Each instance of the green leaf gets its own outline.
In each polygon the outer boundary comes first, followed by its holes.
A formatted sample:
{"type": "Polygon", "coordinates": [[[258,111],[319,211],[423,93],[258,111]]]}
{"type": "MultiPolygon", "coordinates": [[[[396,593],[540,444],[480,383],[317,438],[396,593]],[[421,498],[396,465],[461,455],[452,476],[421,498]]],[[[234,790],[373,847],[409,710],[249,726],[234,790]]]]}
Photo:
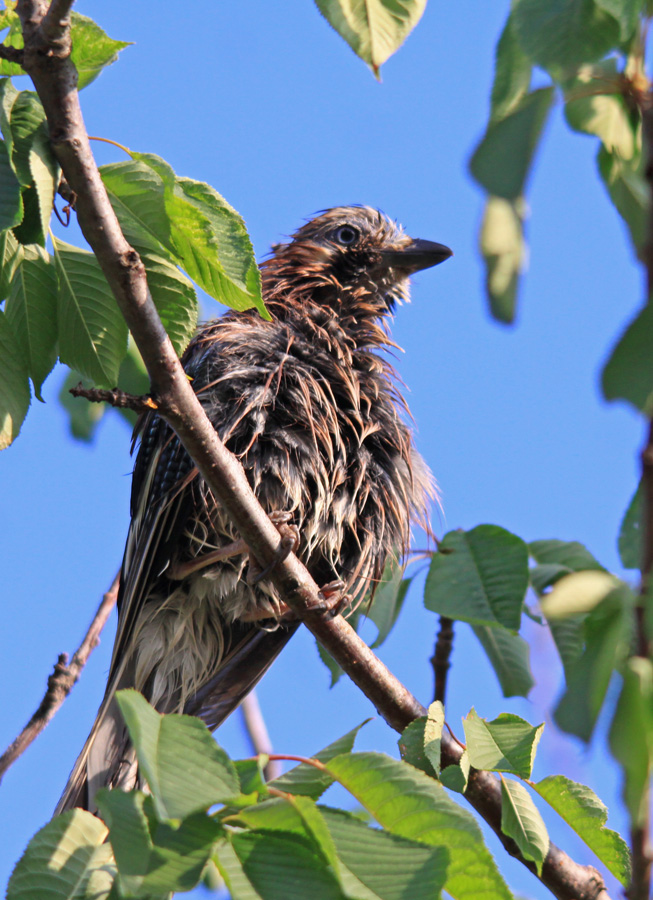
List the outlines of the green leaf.
{"type": "Polygon", "coordinates": [[[521,784],[501,776],[502,798],[502,817],[501,826],[503,833],[515,840],[524,858],[531,860],[535,863],[539,876],[542,870],[542,865],[549,849],[549,837],[544,823],[527,789],[521,784]]]}
{"type": "Polygon", "coordinates": [[[480,525],[468,532],[452,531],[445,535],[439,546],[439,552],[433,557],[425,585],[425,605],[427,609],[453,619],[467,621],[477,625],[501,625],[514,631],[519,630],[523,600],[528,586],[528,553],[526,545],[521,539],[502,528],[491,525],[480,525]]]}
{"type": "Polygon", "coordinates": [[[546,69],[578,69],[582,64],[599,60],[618,45],[620,36],[619,25],[612,16],[608,14],[593,0],[515,0],[512,11],[516,34],[524,51],[536,63],[546,69]]]}
{"type": "Polygon", "coordinates": [[[609,744],[612,755],[621,765],[624,777],[623,797],[634,827],[639,827],[648,822],[649,808],[649,790],[653,757],[653,663],[641,657],[632,657],[627,661],[623,675],[623,682],[609,734],[609,744]]]}
{"type": "Polygon", "coordinates": [[[562,541],[555,538],[530,542],[528,548],[530,556],[539,564],[553,564],[565,567],[568,572],[587,570],[593,570],[606,571],[603,567],[587,549],[582,543],[574,541],[562,541]]]}
{"type": "Polygon", "coordinates": [[[13,151],[13,137],[11,129],[11,117],[13,106],[17,98],[19,93],[13,85],[10,78],[0,78],[0,130],[5,140],[6,145],[9,158],[11,159],[13,151]]]}
{"type": "Polygon", "coordinates": [[[55,198],[60,179],[61,170],[52,152],[51,146],[43,128],[35,132],[29,151],[28,161],[33,187],[36,192],[37,206],[41,230],[39,243],[44,244],[47,236],[55,198]]]}
{"type": "Polygon", "coordinates": [[[20,351],[16,336],[4,312],[0,311],[0,449],[7,448],[17,436],[30,406],[31,398],[27,366],[20,351]]]}
{"type": "Polygon", "coordinates": [[[446,787],[463,795],[467,788],[470,769],[470,763],[469,756],[466,749],[461,756],[458,765],[449,765],[441,771],[439,778],[440,782],[446,787]]]}
{"type": "Polygon", "coordinates": [[[529,646],[523,638],[503,628],[494,628],[486,626],[472,626],[472,629],[485,651],[498,679],[504,697],[520,696],[527,697],[535,683],[530,668],[530,653],[529,646]]]}
{"type": "Polygon", "coordinates": [[[466,738],[467,750],[471,765],[478,769],[510,773],[523,778],[530,777],[537,747],[544,727],[544,724],[534,727],[516,715],[504,713],[490,722],[481,719],[473,708],[463,722],[466,738]]]}
{"type": "Polygon", "coordinates": [[[158,815],[163,818],[181,818],[199,810],[205,810],[216,803],[225,802],[239,794],[240,788],[235,768],[227,755],[215,742],[205,725],[196,717],[180,715],[163,716],[156,712],[136,690],[118,691],[116,696],[135,748],[139,764],[150,787],[158,815]]]}
{"type": "MultiPolygon", "coordinates": [[[[302,763],[270,782],[274,788],[292,794],[300,794],[317,800],[333,782],[333,778],[327,772],[305,763],[302,763]]],[[[352,750],[359,731],[370,720],[368,719],[311,757],[322,763],[326,763],[333,758],[352,750]]]]}
{"type": "Polygon", "coordinates": [[[262,900],[261,895],[255,891],[253,886],[244,873],[242,865],[236,854],[232,845],[228,840],[224,839],[217,842],[214,848],[213,860],[226,884],[231,900],[262,900]]]}
{"type": "Polygon", "coordinates": [[[397,743],[401,759],[424,772],[432,778],[436,778],[437,774],[425,752],[425,736],[426,716],[414,720],[403,730],[397,743]]]}
{"type": "Polygon", "coordinates": [[[556,581],[551,591],[542,597],[540,601],[541,609],[547,620],[562,619],[587,613],[594,609],[620,582],[616,577],[602,571],[578,571],[565,576],[556,581]]]}
{"type": "Polygon", "coordinates": [[[20,263],[23,257],[23,245],[16,240],[11,229],[0,233],[0,300],[5,300],[8,293],[17,267],[20,263]]]}
{"type": "Polygon", "coordinates": [[[495,70],[491,98],[491,119],[499,119],[507,116],[529,91],[532,71],[532,63],[528,57],[523,51],[516,37],[512,17],[509,15],[497,45],[495,55],[495,70]]]}
{"type": "Polygon", "coordinates": [[[105,824],[90,813],[79,809],[74,809],[54,818],[33,837],[14,870],[8,885],[7,900],[34,900],[38,897],[49,900],[83,900],[91,897],[95,900],[107,900],[115,874],[110,845],[104,843],[107,833],[105,824]]]}
{"type": "Polygon", "coordinates": [[[498,898],[511,898],[510,893],[491,856],[484,844],[481,832],[473,817],[449,798],[440,784],[420,771],[407,764],[377,753],[358,753],[339,756],[329,762],[327,766],[332,775],[357,799],[382,827],[395,834],[433,846],[446,847],[450,857],[445,890],[455,900],[475,900],[486,893],[498,898]]]}
{"type": "Polygon", "coordinates": [[[6,143],[0,140],[0,230],[9,229],[20,223],[23,216],[23,208],[20,185],[10,161],[6,143]]]}
{"type": "Polygon", "coordinates": [[[646,239],[649,189],[644,176],[643,154],[631,160],[624,160],[619,155],[611,153],[602,145],[597,156],[599,173],[617,210],[624,220],[629,230],[631,239],[636,250],[641,253],[646,239]]]}
{"type": "Polygon", "coordinates": [[[374,74],[378,77],[380,67],[401,45],[420,19],[426,6],[426,0],[403,0],[399,3],[392,0],[366,0],[362,3],[355,0],[316,0],[317,7],[329,23],[359,57],[370,66],[374,74]]]}
{"type": "MultiPolygon", "coordinates": [[[[2,41],[5,46],[19,49],[23,48],[24,44],[20,19],[14,10],[5,9],[1,27],[3,29],[9,26],[9,30],[2,41]]],[[[5,76],[24,75],[25,71],[17,63],[13,63],[0,58],[0,74],[5,76]]]]}
{"type": "Polygon", "coordinates": [[[499,321],[509,324],[514,322],[519,279],[527,261],[527,247],[524,236],[525,201],[521,196],[512,202],[495,196],[489,196],[486,203],[480,233],[480,249],[486,265],[485,285],[493,317],[499,321]]]}
{"type": "Polygon", "coordinates": [[[176,257],[171,235],[171,227],[165,207],[165,194],[163,181],[155,171],[144,163],[136,161],[101,166],[100,172],[111,203],[127,240],[141,249],[147,248],[153,252],[165,253],[176,262],[176,257]]]}
{"type": "Polygon", "coordinates": [[[647,304],[630,324],[619,340],[603,370],[602,377],[603,396],[608,400],[624,399],[647,416],[653,415],[653,304],[647,304]]]}
{"type": "Polygon", "coordinates": [[[534,154],[554,97],[554,88],[542,88],[524,96],[509,114],[498,120],[491,121],[485,134],[470,161],[470,173],[490,194],[515,202],[521,197],[534,154]]]}
{"type": "Polygon", "coordinates": [[[531,786],[572,828],[616,878],[626,887],[630,882],[630,853],[627,845],[618,833],[604,827],[607,820],[608,810],[592,790],[584,785],[574,782],[562,775],[550,776],[531,786]]]}
{"type": "Polygon", "coordinates": [[[642,0],[595,0],[597,6],[613,17],[620,24],[620,37],[622,42],[626,42],[634,33],[638,25],[640,16],[644,12],[642,0]]]}
{"type": "Polygon", "coordinates": [[[204,814],[190,815],[180,823],[158,822],[152,811],[152,799],[139,791],[127,792],[103,789],[97,794],[98,806],[110,829],[109,837],[118,867],[121,893],[166,899],[171,891],[187,891],[196,886],[211,855],[215,841],[222,832],[221,824],[204,814]]]}
{"type": "Polygon", "coordinates": [[[199,311],[197,296],[192,284],[177,267],[164,257],[153,252],[133,244],[146,268],[148,286],[155,305],[176,352],[180,357],[196,331],[199,311]]]}
{"type": "Polygon", "coordinates": [[[554,641],[564,667],[566,680],[570,679],[571,667],[580,656],[583,650],[584,642],[584,627],[585,615],[569,616],[563,619],[553,619],[548,622],[554,641]]]}
{"type": "Polygon", "coordinates": [[[243,872],[263,900],[304,900],[309,897],[313,900],[345,900],[345,895],[341,890],[334,874],[328,868],[309,840],[298,835],[251,831],[231,835],[231,843],[242,866],[243,872]]]}
{"type": "Polygon", "coordinates": [[[127,350],[127,327],[100,267],[92,254],[53,238],[55,261],[58,280],[58,323],[60,360],[93,380],[100,387],[113,388],[117,384],[119,368],[127,350]]]}
{"type": "Polygon", "coordinates": [[[640,569],[642,556],[642,542],[643,538],[641,525],[643,497],[643,491],[641,481],[632,497],[621,523],[618,540],[618,549],[621,562],[625,569],[640,569]]]}
{"type": "Polygon", "coordinates": [[[583,67],[574,81],[565,89],[565,118],[571,128],[582,133],[598,136],[609,153],[617,155],[623,160],[631,160],[638,159],[641,152],[641,126],[637,118],[633,116],[620,93],[623,76],[616,72],[614,60],[609,60],[604,63],[594,66],[583,67]]]}
{"type": "Polygon", "coordinates": [[[378,629],[376,640],[369,646],[374,649],[383,644],[396,622],[402,609],[406,594],[411,582],[412,578],[403,579],[404,567],[392,556],[386,565],[380,582],[369,605],[363,604],[364,614],[375,623],[378,629]]]}
{"type": "Polygon", "coordinates": [[[568,666],[566,674],[566,689],[556,708],[554,715],[555,721],[562,730],[589,741],[605,698],[606,692],[615,667],[621,664],[628,651],[632,628],[632,606],[635,599],[626,584],[611,591],[585,619],[584,624],[585,647],[582,654],[568,666]]]}
{"type": "Polygon", "coordinates": [[[20,263],[16,268],[5,310],[6,316],[14,331],[20,349],[33,382],[35,396],[42,401],[41,390],[43,382],[54,366],[57,358],[57,290],[54,264],[49,255],[39,244],[25,245],[20,263]]]}
{"type": "Polygon", "coordinates": [[[78,440],[89,443],[94,439],[97,427],[107,410],[106,404],[101,403],[92,403],[84,398],[72,396],[69,391],[81,382],[85,387],[89,387],[93,384],[87,379],[85,384],[82,374],[74,370],[70,370],[62,384],[58,397],[60,403],[68,416],[68,424],[71,435],[78,440]]]}
{"type": "Polygon", "coordinates": [[[78,77],[78,90],[82,89],[91,83],[105,67],[117,60],[119,51],[130,45],[131,43],[111,39],[93,20],[76,12],[71,13],[71,28],[72,48],[71,59],[77,69],[78,77]]]}
{"type": "Polygon", "coordinates": [[[442,848],[427,847],[420,843],[369,827],[354,817],[341,810],[321,808],[321,812],[335,843],[341,880],[349,896],[369,900],[435,900],[439,898],[446,878],[448,857],[447,851],[442,848]]]}
{"type": "Polygon", "coordinates": [[[441,701],[435,701],[429,706],[424,729],[424,752],[437,775],[439,775],[441,766],[441,738],[442,732],[445,722],[445,712],[444,707],[441,701]]]}

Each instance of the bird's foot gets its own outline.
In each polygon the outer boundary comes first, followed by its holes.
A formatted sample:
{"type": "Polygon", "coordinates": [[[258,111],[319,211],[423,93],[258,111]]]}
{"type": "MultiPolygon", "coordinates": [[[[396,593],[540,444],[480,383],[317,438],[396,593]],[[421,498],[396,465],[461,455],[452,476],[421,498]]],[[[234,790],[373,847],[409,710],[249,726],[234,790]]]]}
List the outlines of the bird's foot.
{"type": "Polygon", "coordinates": [[[334,580],[321,588],[318,593],[319,601],[313,604],[309,608],[311,612],[320,612],[329,618],[333,618],[341,613],[342,611],[351,601],[350,595],[344,592],[345,584],[342,580],[334,580]]]}
{"type": "Polygon", "coordinates": [[[253,586],[266,579],[275,568],[293,552],[298,548],[300,541],[300,534],[297,526],[288,524],[293,514],[289,512],[275,511],[268,516],[280,533],[280,542],[275,552],[275,556],[272,562],[265,567],[261,567],[251,554],[249,564],[247,576],[247,584],[253,586]]]}

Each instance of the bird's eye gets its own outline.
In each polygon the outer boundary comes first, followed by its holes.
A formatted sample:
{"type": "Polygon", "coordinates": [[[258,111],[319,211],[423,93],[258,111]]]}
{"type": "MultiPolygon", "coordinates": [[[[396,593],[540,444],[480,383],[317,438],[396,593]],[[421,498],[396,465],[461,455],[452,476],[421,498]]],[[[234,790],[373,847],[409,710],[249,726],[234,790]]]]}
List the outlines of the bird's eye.
{"type": "Polygon", "coordinates": [[[357,229],[349,225],[340,226],[335,233],[335,239],[341,244],[348,246],[354,244],[359,237],[359,233],[357,229]]]}

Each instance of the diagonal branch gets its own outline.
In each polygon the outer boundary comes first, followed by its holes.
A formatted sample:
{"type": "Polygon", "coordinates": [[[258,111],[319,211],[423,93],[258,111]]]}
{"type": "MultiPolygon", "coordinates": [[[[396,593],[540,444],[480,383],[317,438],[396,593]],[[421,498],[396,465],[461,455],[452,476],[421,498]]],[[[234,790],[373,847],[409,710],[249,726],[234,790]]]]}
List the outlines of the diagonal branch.
{"type": "MultiPolygon", "coordinates": [[[[19,0],[18,7],[25,38],[24,67],[31,77],[46,112],[52,146],[70,188],[77,195],[76,208],[81,229],[98,260],[145,362],[162,416],[175,431],[217,499],[222,504],[262,567],[276,563],[280,534],[259,505],[239,462],[219,440],[189,383],[160,320],[148,290],[145,269],[137,253],[127,244],[109,201],[90,148],[76,89],[76,74],[61,41],[44,50],[44,36],[39,27],[47,8],[46,0],[19,0]]],[[[329,620],[319,612],[318,588],[301,562],[292,554],[274,568],[271,579],[287,603],[370,700],[389,725],[400,732],[414,719],[425,714],[425,709],[372,652],[341,615],[329,620]]],[[[607,897],[600,875],[592,868],[580,866],[552,844],[540,878],[560,900],[596,900],[607,897]]],[[[472,772],[466,797],[495,831],[508,851],[534,872],[536,867],[522,857],[514,842],[501,834],[501,795],[497,779],[487,772],[472,772]]],[[[463,751],[451,737],[442,736],[443,764],[454,764],[463,751]]]]}
{"type": "Polygon", "coordinates": [[[67,653],[60,654],[53,672],[48,679],[46,692],[38,708],[21,732],[0,757],[0,780],[10,767],[44,729],[59,709],[79,678],[90,654],[99,642],[99,636],[117,600],[120,576],[118,572],[109,590],[105,593],[88,630],[82,642],[69,663],[67,653]]]}

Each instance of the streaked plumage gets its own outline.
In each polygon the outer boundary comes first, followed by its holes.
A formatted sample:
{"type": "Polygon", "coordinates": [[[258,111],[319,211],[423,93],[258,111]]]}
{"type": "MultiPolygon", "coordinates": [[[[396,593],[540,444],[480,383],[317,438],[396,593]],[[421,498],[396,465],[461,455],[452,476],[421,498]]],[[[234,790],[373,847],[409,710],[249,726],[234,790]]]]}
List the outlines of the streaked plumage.
{"type": "MultiPolygon", "coordinates": [[[[377,582],[390,555],[408,550],[411,522],[428,523],[428,508],[435,491],[430,473],[414,448],[405,404],[383,350],[393,346],[384,327],[385,316],[408,294],[408,274],[445,260],[451,252],[440,245],[412,240],[383,215],[366,207],[347,207],[328,210],[298,230],[289,243],[276,246],[272,256],[261,266],[264,299],[273,319],[265,322],[254,312],[230,312],[202,327],[181,360],[209,417],[223,441],[241,461],[262,506],[268,513],[289,512],[300,533],[299,555],[319,585],[342,579],[354,604],[377,582]]],[[[113,696],[118,688],[135,687],[160,711],[198,714],[211,729],[217,727],[261,677],[298,626],[267,579],[250,584],[246,551],[180,578],[190,562],[238,540],[238,533],[216,502],[170,428],[152,412],[137,427],[140,443],[132,487],[132,518],[122,570],[118,629],[106,694],[93,729],[72,774],[57,811],[80,805],[93,810],[95,790],[105,785],[129,788],[139,783],[137,767],[113,696]]]]}

